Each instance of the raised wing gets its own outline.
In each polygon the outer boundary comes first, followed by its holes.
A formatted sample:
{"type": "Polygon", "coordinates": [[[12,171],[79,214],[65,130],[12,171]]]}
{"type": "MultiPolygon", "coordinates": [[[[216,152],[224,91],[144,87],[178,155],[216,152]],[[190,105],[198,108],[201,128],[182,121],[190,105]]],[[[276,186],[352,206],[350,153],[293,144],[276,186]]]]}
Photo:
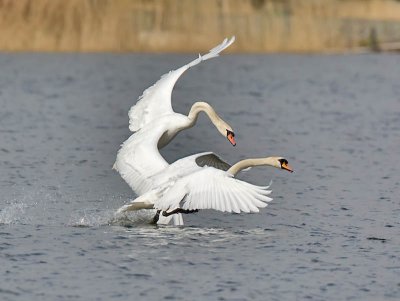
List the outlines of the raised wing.
{"type": "Polygon", "coordinates": [[[179,78],[187,69],[213,57],[217,57],[219,53],[231,45],[235,41],[235,36],[230,39],[226,39],[218,46],[210,50],[209,53],[199,57],[186,65],[176,70],[171,71],[161,77],[162,78],[152,86],[145,90],[139,98],[137,103],[129,109],[129,129],[134,132],[137,131],[146,124],[164,115],[167,115],[173,113],[171,102],[171,97],[173,88],[176,82],[179,78]]]}
{"type": "Polygon", "coordinates": [[[214,209],[219,211],[240,213],[241,212],[259,212],[259,208],[263,208],[273,199],[267,196],[271,193],[268,186],[264,187],[253,185],[243,181],[233,178],[233,176],[223,171],[205,167],[200,171],[183,178],[176,182],[160,199],[155,202],[154,208],[165,211],[171,211],[179,208],[187,210],[206,209],[214,209]]]}

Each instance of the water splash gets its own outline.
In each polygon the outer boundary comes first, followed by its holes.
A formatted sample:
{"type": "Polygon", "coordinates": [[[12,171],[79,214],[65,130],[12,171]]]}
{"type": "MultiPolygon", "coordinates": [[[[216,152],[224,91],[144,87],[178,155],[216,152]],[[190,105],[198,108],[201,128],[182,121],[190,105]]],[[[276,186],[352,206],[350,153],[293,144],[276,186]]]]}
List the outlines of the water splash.
{"type": "Polygon", "coordinates": [[[81,209],[71,214],[71,216],[67,224],[68,226],[77,227],[93,227],[105,225],[109,225],[109,221],[113,215],[113,210],[87,209],[81,209]]]}
{"type": "Polygon", "coordinates": [[[127,227],[131,227],[143,225],[150,225],[156,213],[156,210],[148,209],[144,209],[142,210],[119,213],[116,212],[113,217],[109,222],[110,225],[113,225],[127,227]]]}
{"type": "Polygon", "coordinates": [[[35,189],[21,189],[13,194],[12,197],[7,199],[3,208],[0,207],[0,224],[31,224],[35,225],[40,224],[46,224],[50,223],[53,216],[54,205],[60,200],[60,195],[56,192],[51,191],[51,192],[44,190],[43,188],[39,189],[33,188],[35,189]]]}
{"type": "Polygon", "coordinates": [[[12,203],[3,208],[0,212],[0,224],[8,224],[23,223],[27,221],[27,218],[25,212],[26,208],[28,208],[28,205],[24,203],[12,203]]]}
{"type": "Polygon", "coordinates": [[[111,209],[107,210],[91,209],[83,209],[85,210],[80,210],[72,214],[67,225],[74,227],[93,227],[107,225],[128,227],[132,227],[140,225],[146,225],[150,224],[155,214],[155,210],[141,210],[133,212],[123,213],[117,213],[111,209]]]}

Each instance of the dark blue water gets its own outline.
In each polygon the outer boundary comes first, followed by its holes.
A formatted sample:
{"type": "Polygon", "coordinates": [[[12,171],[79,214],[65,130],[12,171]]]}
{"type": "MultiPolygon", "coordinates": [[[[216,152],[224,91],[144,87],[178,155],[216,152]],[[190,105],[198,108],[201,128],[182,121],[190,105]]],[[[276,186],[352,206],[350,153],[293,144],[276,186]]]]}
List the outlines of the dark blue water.
{"type": "Polygon", "coordinates": [[[197,126],[180,134],[162,153],[171,161],[199,151],[215,151],[231,164],[243,158],[277,155],[285,156],[297,172],[293,174],[270,168],[258,168],[242,174],[241,179],[265,186],[272,178],[273,202],[259,214],[229,214],[207,211],[185,216],[185,228],[148,226],[143,215],[114,219],[114,211],[134,196],[129,188],[111,168],[120,144],[129,136],[127,112],[137,97],[162,74],[189,61],[193,56],[165,55],[92,55],[0,54],[0,300],[190,300],[400,300],[400,202],[399,198],[400,100],[400,55],[289,56],[285,55],[253,56],[227,55],[193,68],[179,82],[174,93],[174,110],[187,113],[193,101],[207,100],[235,129],[238,146],[234,148],[224,140],[204,116],[200,118],[197,126]]]}

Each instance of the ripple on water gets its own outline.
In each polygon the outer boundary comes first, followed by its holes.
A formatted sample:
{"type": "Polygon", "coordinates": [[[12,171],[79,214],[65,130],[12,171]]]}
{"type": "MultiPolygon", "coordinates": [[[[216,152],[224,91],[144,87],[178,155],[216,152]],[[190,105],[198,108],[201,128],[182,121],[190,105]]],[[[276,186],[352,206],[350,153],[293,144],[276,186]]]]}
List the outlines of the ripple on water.
{"type": "MultiPolygon", "coordinates": [[[[218,300],[287,300],[296,299],[331,300],[399,298],[398,230],[400,213],[397,194],[400,184],[396,177],[396,155],[400,116],[398,112],[399,77],[397,56],[267,56],[225,57],[211,73],[214,63],[189,72],[182,78],[181,87],[190,87],[176,90],[176,112],[188,112],[195,94],[200,90],[244,137],[235,151],[220,141],[210,122],[201,116],[196,127],[181,134],[163,151],[167,159],[175,159],[195,152],[213,150],[232,162],[245,155],[275,154],[289,157],[299,172],[290,176],[268,169],[253,170],[245,175],[251,182],[277,175],[273,203],[256,215],[207,214],[187,216],[185,227],[159,227],[149,224],[153,214],[148,211],[116,216],[113,210],[99,210],[94,208],[118,208],[123,200],[101,198],[101,195],[121,193],[129,199],[133,193],[118,175],[110,171],[119,144],[129,136],[126,114],[133,102],[132,94],[138,95],[160,69],[171,70],[171,57],[102,55],[90,56],[46,55],[42,56],[20,55],[1,54],[10,64],[0,70],[1,99],[6,99],[17,90],[19,94],[14,101],[3,101],[0,132],[4,142],[0,149],[2,156],[0,179],[4,203],[0,204],[0,259],[5,263],[0,294],[0,299],[39,299],[126,300],[131,299],[218,300]],[[230,80],[226,75],[232,68],[232,58],[241,75],[230,80]],[[39,193],[20,190],[30,184],[32,190],[43,187],[39,193]],[[25,89],[17,89],[22,83],[29,86],[25,89]],[[380,82],[372,74],[382,74],[380,82]],[[23,197],[13,197],[16,189],[23,197]]],[[[177,67],[182,58],[173,56],[177,67]]]]}

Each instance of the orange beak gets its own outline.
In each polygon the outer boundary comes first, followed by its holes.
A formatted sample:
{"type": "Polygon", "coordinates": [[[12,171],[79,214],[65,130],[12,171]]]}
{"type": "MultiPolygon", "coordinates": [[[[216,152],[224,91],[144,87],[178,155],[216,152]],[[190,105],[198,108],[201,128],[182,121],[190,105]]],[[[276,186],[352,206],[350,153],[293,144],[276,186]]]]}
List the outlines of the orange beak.
{"type": "Polygon", "coordinates": [[[292,167],[288,164],[284,163],[281,165],[282,169],[286,170],[292,173],[293,171],[292,167]]]}
{"type": "Polygon", "coordinates": [[[236,146],[236,142],[234,138],[234,136],[232,132],[230,132],[227,134],[227,138],[232,145],[235,146],[236,146]]]}

